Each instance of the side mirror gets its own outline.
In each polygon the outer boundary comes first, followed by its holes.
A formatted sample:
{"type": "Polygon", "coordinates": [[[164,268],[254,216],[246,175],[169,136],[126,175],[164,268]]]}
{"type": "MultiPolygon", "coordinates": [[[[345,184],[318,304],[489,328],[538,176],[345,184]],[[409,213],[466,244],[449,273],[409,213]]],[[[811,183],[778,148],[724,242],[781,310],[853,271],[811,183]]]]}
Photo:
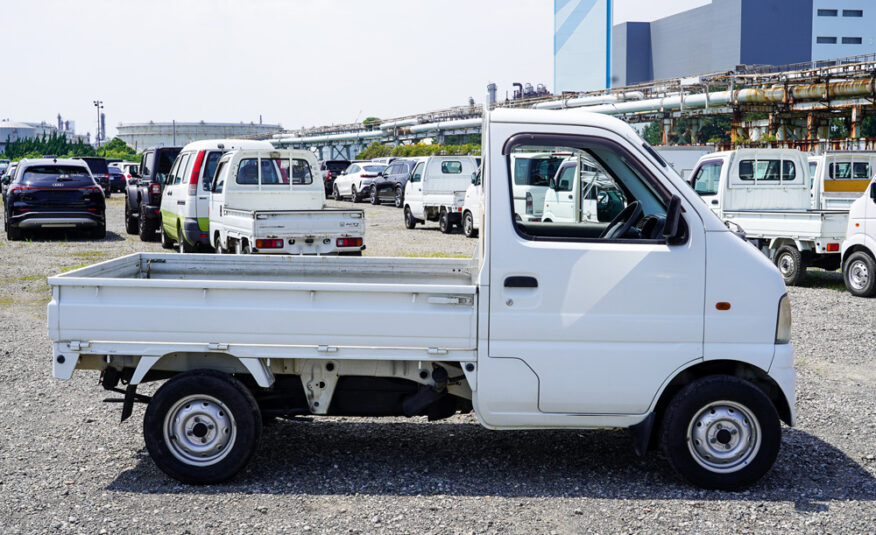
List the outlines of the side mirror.
{"type": "Polygon", "coordinates": [[[553,190],[557,190],[557,186],[556,182],[554,178],[550,178],[549,181],[549,188],[553,190]]]}
{"type": "Polygon", "coordinates": [[[876,182],[875,182],[871,184],[870,189],[870,198],[875,201],[876,201],[876,182]]]}
{"type": "Polygon", "coordinates": [[[682,237],[681,214],[681,199],[677,195],[673,195],[667,208],[666,219],[663,231],[663,235],[669,245],[678,245],[683,243],[682,237]]]}

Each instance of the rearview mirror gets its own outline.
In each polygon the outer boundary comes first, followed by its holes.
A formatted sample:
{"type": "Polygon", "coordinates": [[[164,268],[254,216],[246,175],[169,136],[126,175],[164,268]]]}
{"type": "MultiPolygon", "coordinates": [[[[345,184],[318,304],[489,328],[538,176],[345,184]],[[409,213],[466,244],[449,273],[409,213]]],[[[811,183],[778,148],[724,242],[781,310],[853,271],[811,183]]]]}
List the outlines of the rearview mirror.
{"type": "Polygon", "coordinates": [[[681,199],[677,195],[673,195],[670,201],[667,209],[665,225],[664,226],[663,235],[668,245],[678,245],[684,242],[681,221],[681,199]]]}

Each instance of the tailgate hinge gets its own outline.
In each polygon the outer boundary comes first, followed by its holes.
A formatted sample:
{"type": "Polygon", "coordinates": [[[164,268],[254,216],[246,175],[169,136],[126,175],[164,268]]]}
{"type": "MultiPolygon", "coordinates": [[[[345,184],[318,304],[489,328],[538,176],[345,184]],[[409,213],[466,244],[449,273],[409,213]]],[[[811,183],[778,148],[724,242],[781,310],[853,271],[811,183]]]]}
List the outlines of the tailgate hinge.
{"type": "Polygon", "coordinates": [[[208,343],[208,349],[211,350],[215,350],[224,351],[228,349],[229,345],[226,343],[208,343]]]}
{"type": "Polygon", "coordinates": [[[473,299],[469,297],[459,296],[432,296],[427,298],[427,302],[431,304],[465,305],[470,305],[473,303],[473,299]]]}
{"type": "Polygon", "coordinates": [[[69,350],[74,351],[79,351],[82,349],[90,347],[91,343],[90,342],[72,341],[68,343],[69,350]]]}
{"type": "Polygon", "coordinates": [[[432,347],[433,348],[428,348],[427,353],[430,355],[445,355],[449,352],[448,351],[447,349],[432,347]]]}

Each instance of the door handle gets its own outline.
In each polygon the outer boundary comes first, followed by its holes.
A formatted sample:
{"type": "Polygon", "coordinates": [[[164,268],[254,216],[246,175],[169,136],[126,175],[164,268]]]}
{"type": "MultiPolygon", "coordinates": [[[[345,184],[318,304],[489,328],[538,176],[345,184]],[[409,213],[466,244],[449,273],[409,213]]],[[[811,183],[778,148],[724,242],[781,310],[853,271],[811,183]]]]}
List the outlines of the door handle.
{"type": "Polygon", "coordinates": [[[573,199],[573,195],[569,195],[568,198],[569,199],[573,199]]]}
{"type": "Polygon", "coordinates": [[[172,196],[172,191],[167,191],[167,195],[170,196],[172,196]]]}
{"type": "Polygon", "coordinates": [[[536,278],[529,276],[510,276],[505,279],[504,283],[504,287],[509,288],[538,288],[538,282],[536,278]]]}
{"type": "Polygon", "coordinates": [[[720,202],[716,199],[713,199],[711,202],[712,205],[718,205],[719,203],[720,202]]]}

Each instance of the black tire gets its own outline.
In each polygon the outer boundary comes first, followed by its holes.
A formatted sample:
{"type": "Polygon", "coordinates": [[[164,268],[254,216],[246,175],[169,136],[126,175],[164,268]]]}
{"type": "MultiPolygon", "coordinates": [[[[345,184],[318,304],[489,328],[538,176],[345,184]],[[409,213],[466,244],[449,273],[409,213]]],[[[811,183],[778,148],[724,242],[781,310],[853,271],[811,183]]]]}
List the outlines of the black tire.
{"type": "Polygon", "coordinates": [[[185,239],[182,229],[178,225],[177,229],[178,243],[178,253],[193,253],[196,251],[196,247],[188,243],[185,239]]]}
{"type": "Polygon", "coordinates": [[[251,254],[251,248],[248,242],[240,239],[235,241],[235,253],[237,254],[246,255],[251,254]]]}
{"type": "Polygon", "coordinates": [[[416,220],[413,216],[409,206],[404,207],[404,224],[407,229],[414,229],[416,225],[416,220]]]}
{"type": "Polygon", "coordinates": [[[338,201],[342,200],[337,186],[338,185],[334,185],[332,191],[332,196],[333,200],[338,201]]]}
{"type": "Polygon", "coordinates": [[[800,251],[795,246],[781,246],[777,252],[774,261],[782,276],[787,286],[796,286],[801,284],[805,278],[806,274],[806,263],[800,251]]]}
{"type": "Polygon", "coordinates": [[[143,432],[147,450],[158,468],[171,477],[187,484],[215,484],[230,479],[246,466],[256,450],[261,434],[261,415],[256,401],[244,385],[229,375],[213,370],[194,370],[174,377],[161,386],[150,401],[145,412],[143,432]],[[203,445],[196,442],[200,436],[203,445]],[[194,447],[203,447],[200,453],[194,447]]]}
{"type": "Polygon", "coordinates": [[[174,242],[167,236],[162,220],[159,224],[160,241],[162,248],[170,250],[174,248],[174,242]]]}
{"type": "Polygon", "coordinates": [[[663,452],[672,468],[682,477],[697,486],[709,489],[734,490],[747,487],[755,483],[770,470],[776,459],[781,442],[781,427],[776,409],[770,399],[759,389],[748,381],[732,376],[716,375],[699,379],[683,388],[673,399],[664,413],[661,431],[663,452]]]}
{"type": "Polygon", "coordinates": [[[155,241],[155,225],[146,218],[144,209],[141,205],[138,225],[139,236],[142,242],[150,242],[155,241]]]}
{"type": "Polygon", "coordinates": [[[450,219],[450,216],[448,212],[444,210],[442,210],[439,215],[439,219],[438,221],[439,225],[439,229],[442,233],[447,234],[451,233],[453,229],[453,224],[450,219]]]}
{"type": "Polygon", "coordinates": [[[394,204],[396,208],[402,208],[404,203],[404,195],[403,191],[401,187],[396,187],[395,192],[394,200],[394,204]]]}
{"type": "Polygon", "coordinates": [[[351,202],[354,203],[358,203],[360,200],[358,193],[356,189],[355,185],[351,185],[351,202]]]}
{"type": "Polygon", "coordinates": [[[864,251],[856,251],[848,256],[843,266],[843,277],[845,285],[849,292],[858,297],[873,297],[876,293],[876,262],[873,257],[868,254],[864,251]]]}
{"type": "Polygon", "coordinates": [[[128,234],[133,235],[138,234],[138,222],[137,218],[133,217],[131,213],[130,207],[126,198],[125,211],[125,229],[128,234]]]}
{"type": "Polygon", "coordinates": [[[91,236],[93,239],[102,240],[106,238],[106,223],[102,222],[98,227],[94,228],[91,232],[91,236]]]}
{"type": "Polygon", "coordinates": [[[380,201],[379,194],[376,186],[372,185],[370,189],[369,196],[370,203],[373,205],[379,205],[380,201]]]}
{"type": "Polygon", "coordinates": [[[221,239],[221,236],[217,235],[214,241],[214,250],[216,254],[227,254],[228,250],[224,246],[224,244],[221,239]]]}
{"type": "Polygon", "coordinates": [[[18,227],[11,224],[12,223],[7,223],[6,233],[8,241],[17,241],[21,240],[22,236],[22,231],[18,227]]]}
{"type": "Polygon", "coordinates": [[[466,211],[463,216],[463,222],[462,226],[464,235],[469,238],[473,238],[478,235],[478,231],[474,227],[473,221],[473,217],[470,211],[466,211]]]}

